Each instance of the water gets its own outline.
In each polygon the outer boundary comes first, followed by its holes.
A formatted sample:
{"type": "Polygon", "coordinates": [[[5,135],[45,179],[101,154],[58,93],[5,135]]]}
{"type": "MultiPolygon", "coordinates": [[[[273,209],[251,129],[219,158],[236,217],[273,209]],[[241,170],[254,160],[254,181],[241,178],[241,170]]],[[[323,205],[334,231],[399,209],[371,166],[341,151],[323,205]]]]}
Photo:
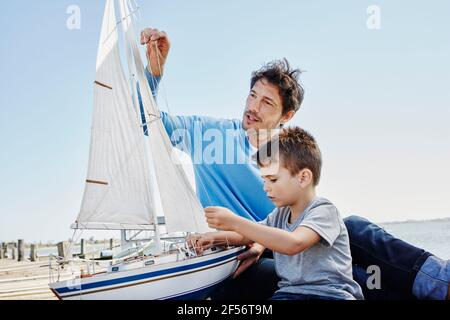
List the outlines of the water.
{"type": "Polygon", "coordinates": [[[414,221],[408,222],[388,223],[380,224],[384,229],[395,236],[416,246],[424,249],[443,259],[450,259],[450,218],[446,219],[425,221],[414,221]]]}

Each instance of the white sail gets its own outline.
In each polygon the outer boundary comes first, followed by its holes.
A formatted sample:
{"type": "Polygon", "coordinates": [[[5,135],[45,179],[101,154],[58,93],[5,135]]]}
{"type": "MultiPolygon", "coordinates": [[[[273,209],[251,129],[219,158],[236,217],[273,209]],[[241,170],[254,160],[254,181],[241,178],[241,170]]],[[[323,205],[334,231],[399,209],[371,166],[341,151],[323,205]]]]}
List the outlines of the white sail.
{"type": "Polygon", "coordinates": [[[144,138],[138,115],[133,107],[132,96],[122,68],[119,54],[116,16],[113,0],[107,0],[104,16],[97,58],[96,79],[94,86],[94,104],[88,172],[81,209],[73,228],[84,229],[150,230],[154,229],[152,204],[151,199],[150,173],[144,138]]]}
{"type": "Polygon", "coordinates": [[[149,141],[151,156],[165,218],[166,228],[168,232],[184,231],[195,232],[205,232],[210,230],[207,225],[204,216],[203,210],[189,181],[183,169],[180,161],[174,161],[174,155],[173,148],[162,122],[159,117],[160,111],[154,100],[145,75],[144,69],[136,39],[136,34],[134,28],[133,15],[130,13],[129,0],[120,0],[123,25],[125,36],[125,43],[131,47],[132,57],[134,63],[137,79],[140,84],[140,91],[148,125],[149,137],[149,141]]]}

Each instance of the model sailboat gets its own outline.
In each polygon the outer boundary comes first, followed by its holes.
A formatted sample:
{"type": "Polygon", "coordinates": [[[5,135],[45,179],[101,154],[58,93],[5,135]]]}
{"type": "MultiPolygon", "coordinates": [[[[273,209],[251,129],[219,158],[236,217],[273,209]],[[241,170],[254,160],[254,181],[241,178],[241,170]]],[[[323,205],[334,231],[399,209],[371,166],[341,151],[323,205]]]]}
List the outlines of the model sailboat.
{"type": "Polygon", "coordinates": [[[204,298],[213,287],[228,278],[237,268],[237,256],[243,248],[212,248],[198,257],[184,241],[172,242],[161,240],[162,236],[158,219],[158,208],[162,209],[165,222],[165,231],[169,233],[180,232],[184,234],[207,231],[208,227],[204,219],[203,210],[181,165],[173,160],[173,147],[159,117],[160,111],[153,97],[146,78],[136,39],[133,10],[128,0],[118,0],[121,19],[117,22],[114,0],[106,0],[106,4],[98,52],[94,88],[94,105],[88,174],[80,212],[72,228],[76,229],[113,230],[145,230],[154,234],[151,253],[136,255],[112,261],[101,273],[89,272],[64,281],[52,281],[50,288],[59,299],[143,299],[204,298]],[[123,32],[131,84],[127,79],[121,64],[118,31],[120,27],[123,32]],[[144,125],[140,122],[136,79],[139,83],[139,89],[146,117],[144,125]],[[143,134],[143,127],[148,131],[148,137],[143,134]]]}

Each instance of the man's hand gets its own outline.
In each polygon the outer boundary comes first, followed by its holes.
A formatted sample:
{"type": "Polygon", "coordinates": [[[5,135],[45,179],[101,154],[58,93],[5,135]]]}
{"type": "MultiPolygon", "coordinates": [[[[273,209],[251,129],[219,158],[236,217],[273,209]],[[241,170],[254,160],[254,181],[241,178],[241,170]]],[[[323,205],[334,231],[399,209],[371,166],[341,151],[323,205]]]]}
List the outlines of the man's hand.
{"type": "Polygon", "coordinates": [[[147,50],[148,68],[150,72],[153,76],[162,76],[164,68],[165,63],[170,49],[170,43],[169,39],[167,35],[164,31],[159,31],[158,29],[146,28],[141,33],[141,45],[147,45],[147,50]]]}
{"type": "Polygon", "coordinates": [[[241,218],[228,209],[223,207],[206,207],[205,210],[205,216],[208,224],[210,228],[213,228],[225,231],[234,231],[237,224],[241,218]]]}
{"type": "Polygon", "coordinates": [[[214,240],[212,236],[211,236],[207,233],[203,234],[193,234],[188,236],[186,240],[187,244],[188,243],[189,247],[194,249],[198,255],[202,255],[203,251],[208,249],[214,245],[214,240]]]}
{"type": "Polygon", "coordinates": [[[236,278],[251,266],[257,262],[264,251],[265,247],[259,244],[255,243],[251,245],[250,245],[248,250],[244,252],[237,257],[237,260],[241,262],[239,266],[233,275],[233,279],[236,278]]]}

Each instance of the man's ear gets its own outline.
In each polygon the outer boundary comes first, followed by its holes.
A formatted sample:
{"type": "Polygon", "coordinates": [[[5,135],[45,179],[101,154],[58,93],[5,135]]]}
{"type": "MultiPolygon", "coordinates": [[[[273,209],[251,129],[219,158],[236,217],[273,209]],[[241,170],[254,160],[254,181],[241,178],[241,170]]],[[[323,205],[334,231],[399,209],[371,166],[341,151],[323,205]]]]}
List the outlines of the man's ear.
{"type": "Polygon", "coordinates": [[[284,125],[286,123],[291,120],[294,116],[296,112],[297,111],[291,110],[290,111],[283,115],[280,121],[280,123],[284,125]]]}
{"type": "Polygon", "coordinates": [[[304,169],[302,169],[297,175],[298,180],[300,187],[304,188],[313,183],[313,174],[311,170],[306,168],[304,169]]]}

